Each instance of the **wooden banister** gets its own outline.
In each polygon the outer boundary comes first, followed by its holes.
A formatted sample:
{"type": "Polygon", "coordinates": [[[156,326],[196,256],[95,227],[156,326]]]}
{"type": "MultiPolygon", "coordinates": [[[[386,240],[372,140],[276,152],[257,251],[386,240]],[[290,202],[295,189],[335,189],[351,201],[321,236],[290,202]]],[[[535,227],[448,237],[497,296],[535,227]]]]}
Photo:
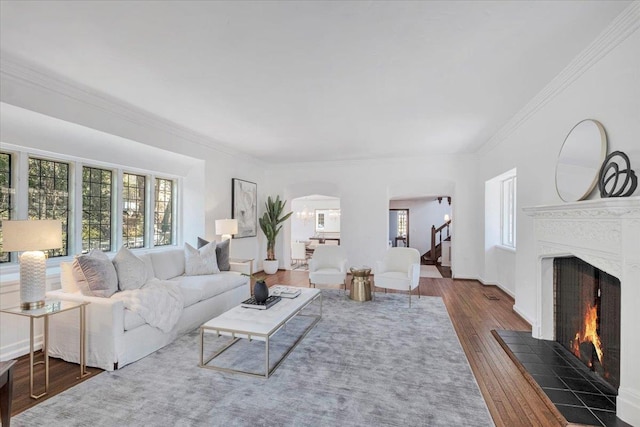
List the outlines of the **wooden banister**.
{"type": "Polygon", "coordinates": [[[436,228],[434,224],[432,227],[431,234],[431,244],[430,257],[432,261],[437,261],[438,255],[436,251],[437,247],[441,244],[443,240],[442,233],[446,228],[446,235],[445,240],[450,237],[449,227],[452,220],[448,220],[443,224],[440,227],[436,228]],[[439,235],[439,240],[437,244],[436,243],[437,240],[435,235],[439,235]]]}

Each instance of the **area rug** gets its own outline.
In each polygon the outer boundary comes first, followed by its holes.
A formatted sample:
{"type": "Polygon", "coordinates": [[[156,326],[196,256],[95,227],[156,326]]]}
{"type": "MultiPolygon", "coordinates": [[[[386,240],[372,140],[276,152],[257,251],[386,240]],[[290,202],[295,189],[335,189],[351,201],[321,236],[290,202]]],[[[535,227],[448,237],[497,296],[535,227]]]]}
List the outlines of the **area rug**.
{"type": "MultiPolygon", "coordinates": [[[[13,426],[34,426],[52,422],[62,426],[420,426],[492,426],[491,418],[441,298],[437,297],[415,298],[410,309],[405,295],[376,293],[374,301],[363,303],[352,301],[340,290],[323,290],[323,317],[268,380],[198,368],[199,334],[193,332],[145,358],[114,372],[102,373],[12,418],[13,426]]],[[[221,363],[231,363],[246,369],[259,369],[264,360],[264,343],[244,341],[227,351],[221,363]]],[[[276,334],[270,345],[274,353],[284,351],[310,319],[299,317],[276,334]]],[[[215,338],[206,345],[211,350],[226,338],[215,338]]]]}
{"type": "Polygon", "coordinates": [[[430,265],[421,265],[420,268],[420,277],[429,278],[443,278],[443,277],[439,271],[436,266],[430,265]]]}

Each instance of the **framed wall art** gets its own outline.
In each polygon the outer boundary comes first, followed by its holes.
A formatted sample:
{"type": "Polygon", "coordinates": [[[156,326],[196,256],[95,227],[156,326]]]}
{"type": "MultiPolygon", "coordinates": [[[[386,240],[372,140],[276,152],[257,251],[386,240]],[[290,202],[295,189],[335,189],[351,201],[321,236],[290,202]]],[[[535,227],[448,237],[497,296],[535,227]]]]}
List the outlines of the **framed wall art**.
{"type": "Polygon", "coordinates": [[[240,179],[232,178],[232,218],[238,220],[238,232],[232,237],[236,238],[255,237],[257,234],[257,184],[252,182],[247,181],[240,179]]]}

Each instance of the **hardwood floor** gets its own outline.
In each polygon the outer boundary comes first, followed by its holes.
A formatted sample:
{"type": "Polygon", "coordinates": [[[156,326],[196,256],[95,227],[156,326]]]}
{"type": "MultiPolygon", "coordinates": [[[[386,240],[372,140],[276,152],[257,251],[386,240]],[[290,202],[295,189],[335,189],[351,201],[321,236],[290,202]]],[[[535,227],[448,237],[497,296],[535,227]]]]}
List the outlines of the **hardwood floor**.
{"type": "MultiPolygon", "coordinates": [[[[49,390],[48,394],[37,400],[31,398],[29,390],[29,356],[25,355],[17,359],[17,363],[14,367],[13,399],[12,404],[12,415],[15,415],[48,399],[88,379],[103,371],[97,368],[88,368],[86,369],[91,374],[81,379],[78,378],[80,374],[80,369],[78,364],[69,363],[57,358],[49,358],[50,364],[49,370],[50,374],[49,390]]],[[[36,364],[34,371],[34,392],[36,395],[44,392],[44,385],[45,381],[43,364],[36,364]]],[[[35,353],[35,361],[43,360],[42,353],[39,351],[35,353]]]]}
{"type": "MultiPolygon", "coordinates": [[[[486,287],[475,281],[463,281],[446,278],[442,279],[420,278],[420,291],[422,295],[438,296],[443,298],[451,319],[496,426],[514,427],[519,426],[538,426],[553,427],[562,425],[527,381],[491,333],[492,329],[530,330],[529,325],[512,311],[514,300],[496,287],[486,287]],[[490,299],[486,296],[494,296],[499,299],[490,299]]],[[[22,357],[15,369],[13,415],[41,402],[28,398],[28,358],[22,357]]],[[[78,366],[52,358],[50,397],[78,383],[78,366]]],[[[258,273],[257,277],[264,277],[268,285],[283,284],[291,286],[308,286],[308,273],[304,271],[281,271],[268,277],[258,273]]],[[[98,369],[90,369],[93,375],[102,371],[98,369]]]]}

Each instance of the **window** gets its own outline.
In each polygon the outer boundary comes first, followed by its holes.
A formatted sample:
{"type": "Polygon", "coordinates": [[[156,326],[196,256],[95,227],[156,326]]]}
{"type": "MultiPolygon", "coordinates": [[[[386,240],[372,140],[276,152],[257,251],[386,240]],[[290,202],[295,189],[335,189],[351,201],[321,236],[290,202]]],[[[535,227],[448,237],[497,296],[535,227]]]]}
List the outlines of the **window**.
{"type": "Polygon", "coordinates": [[[110,170],[88,167],[83,167],[82,218],[82,252],[86,253],[93,249],[99,249],[106,252],[111,250],[112,208],[112,173],[110,170]]]}
{"type": "MultiPolygon", "coordinates": [[[[11,175],[11,155],[7,153],[0,153],[0,220],[6,220],[11,218],[12,186],[11,175]]],[[[0,252],[0,263],[10,262],[10,253],[0,252]]],[[[0,239],[2,236],[2,231],[0,227],[0,239]]]]}
{"type": "MultiPolygon", "coordinates": [[[[99,249],[105,252],[110,252],[124,245],[130,248],[151,248],[158,246],[175,245],[178,231],[176,223],[177,216],[176,209],[180,189],[178,179],[137,170],[125,170],[115,165],[95,164],[79,159],[26,150],[21,147],[3,143],[0,153],[0,221],[11,219],[32,220],[57,219],[63,223],[62,248],[48,251],[48,256],[60,258],[99,249]]],[[[13,254],[0,252],[0,265],[2,273],[15,270],[19,258],[13,254]]],[[[2,246],[2,228],[0,222],[0,249],[2,246]]]]}
{"type": "Polygon", "coordinates": [[[156,178],[155,183],[155,198],[154,221],[154,246],[160,246],[173,244],[173,224],[172,215],[174,202],[173,181],[168,179],[156,178]]]}
{"type": "Polygon", "coordinates": [[[401,210],[397,211],[397,220],[398,218],[397,227],[397,236],[406,236],[407,234],[407,211],[405,210],[401,210]]]}
{"type": "Polygon", "coordinates": [[[123,244],[129,248],[140,248],[145,246],[145,205],[146,183],[145,176],[123,173],[123,244]]]}
{"type": "Polygon", "coordinates": [[[502,220],[501,229],[501,242],[503,246],[514,248],[516,247],[516,176],[512,176],[502,181],[501,190],[501,216],[502,220]]]}
{"type": "Polygon", "coordinates": [[[63,245],[61,249],[55,249],[47,251],[49,257],[64,256],[68,255],[68,229],[69,207],[69,164],[55,161],[36,158],[28,158],[28,218],[34,220],[57,219],[62,221],[63,231],[62,239],[63,245]]]}

